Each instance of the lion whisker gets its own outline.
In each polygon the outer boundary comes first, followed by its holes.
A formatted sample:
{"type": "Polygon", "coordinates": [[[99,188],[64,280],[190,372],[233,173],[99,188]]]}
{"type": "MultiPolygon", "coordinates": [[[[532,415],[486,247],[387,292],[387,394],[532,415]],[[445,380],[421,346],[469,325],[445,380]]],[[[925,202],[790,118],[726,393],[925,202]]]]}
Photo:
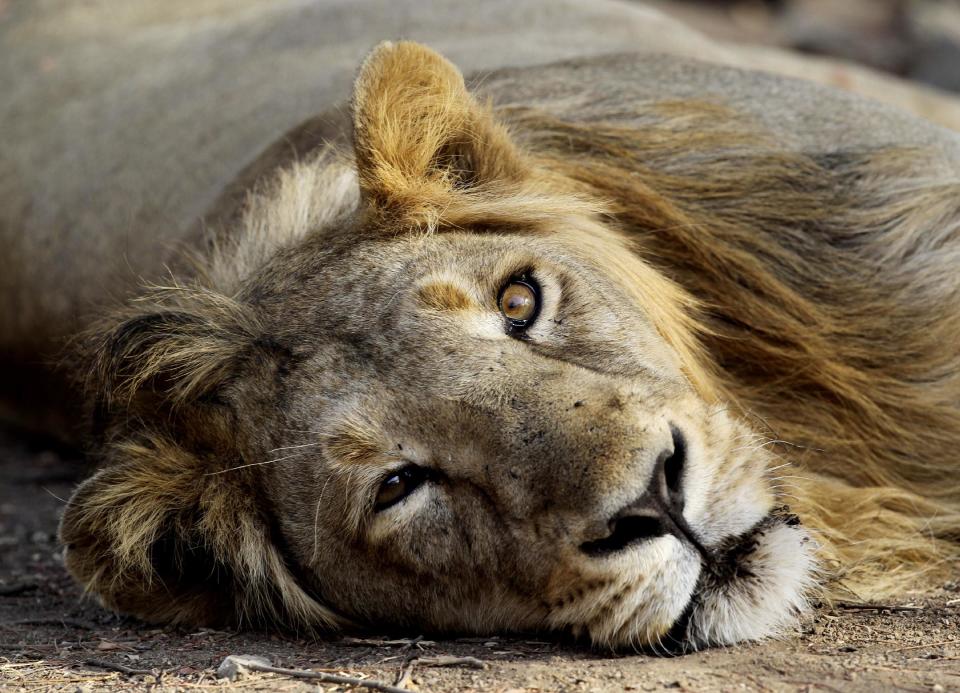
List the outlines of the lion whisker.
{"type": "Polygon", "coordinates": [[[331,475],[328,475],[323,485],[315,508],[314,527],[314,537],[313,546],[310,563],[315,563],[319,548],[319,517],[323,499],[326,489],[332,477],[331,475]]]}
{"type": "Polygon", "coordinates": [[[784,445],[797,448],[806,449],[804,446],[798,445],[782,439],[767,439],[765,442],[754,445],[741,446],[730,451],[735,452],[745,450],[752,450],[750,451],[761,449],[773,445],[784,445]]]}
{"type": "Polygon", "coordinates": [[[792,462],[788,461],[774,467],[771,467],[766,470],[769,474],[783,468],[787,467],[794,466],[792,462]]]}
{"type": "Polygon", "coordinates": [[[275,448],[270,450],[269,452],[276,452],[280,451],[300,448],[313,447],[319,446],[323,442],[314,442],[312,443],[307,443],[298,445],[284,446],[275,448]]]}
{"type": "Polygon", "coordinates": [[[210,476],[223,474],[229,472],[252,467],[266,465],[305,455],[306,451],[299,453],[295,453],[278,458],[257,462],[240,465],[226,469],[207,473],[203,476],[210,476]]]}

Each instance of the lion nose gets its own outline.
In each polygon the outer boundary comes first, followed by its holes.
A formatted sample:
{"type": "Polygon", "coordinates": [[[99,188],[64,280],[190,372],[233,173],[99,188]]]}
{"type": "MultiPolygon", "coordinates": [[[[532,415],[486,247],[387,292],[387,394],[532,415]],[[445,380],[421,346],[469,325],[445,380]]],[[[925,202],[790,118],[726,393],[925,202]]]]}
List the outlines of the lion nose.
{"type": "Polygon", "coordinates": [[[657,458],[655,468],[647,489],[642,496],[617,512],[607,523],[608,534],[602,538],[584,542],[580,548],[587,554],[593,556],[603,556],[621,551],[637,543],[667,534],[671,534],[695,547],[706,558],[707,553],[683,517],[684,500],[683,487],[683,474],[686,461],[686,442],[680,430],[671,425],[672,449],[663,450],[657,458]]]}

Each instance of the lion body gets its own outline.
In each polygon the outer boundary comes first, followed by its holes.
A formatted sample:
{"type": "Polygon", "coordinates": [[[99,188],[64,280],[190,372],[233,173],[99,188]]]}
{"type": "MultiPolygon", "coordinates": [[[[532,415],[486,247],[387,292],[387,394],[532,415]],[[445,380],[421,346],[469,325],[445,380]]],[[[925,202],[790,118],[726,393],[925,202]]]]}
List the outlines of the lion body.
{"type": "MultiPolygon", "coordinates": [[[[401,558],[361,553],[366,565],[337,582],[328,566],[359,562],[353,548],[336,549],[335,523],[360,511],[323,503],[330,477],[318,477],[319,496],[298,487],[299,465],[257,467],[269,453],[302,445],[285,432],[309,427],[316,401],[290,392],[327,392],[346,428],[324,428],[326,457],[365,459],[384,446],[383,430],[404,430],[411,459],[458,426],[473,433],[476,450],[499,449],[473,416],[439,405],[414,426],[377,407],[359,417],[350,385],[331,376],[303,376],[303,360],[364,383],[371,363],[411,411],[419,411],[416,368],[420,332],[384,308],[401,258],[416,272],[444,278],[445,239],[482,258],[500,251],[482,232],[456,240],[464,228],[571,227],[559,236],[606,261],[612,288],[652,314],[610,317],[610,339],[641,346],[584,352],[577,370],[548,373],[594,394],[649,366],[654,382],[618,390],[609,411],[641,411],[655,420],[662,406],[704,450],[713,445],[734,460],[770,445],[793,471],[771,479],[772,496],[789,503],[820,543],[820,558],[834,585],[869,597],[940,579],[957,565],[960,503],[955,450],[960,436],[960,142],[956,135],[893,109],[813,84],[658,53],[582,57],[635,43],[638,30],[663,49],[689,35],[613,5],[591,17],[623,30],[598,45],[586,24],[566,42],[517,44],[510,32],[467,41],[441,20],[411,32],[445,49],[468,69],[502,68],[476,81],[479,97],[491,101],[505,130],[476,121],[493,155],[463,154],[473,177],[515,181],[497,197],[480,184],[467,204],[448,190],[449,178],[419,180],[387,156],[409,162],[424,154],[398,137],[348,156],[350,141],[377,137],[376,111],[363,99],[384,98],[361,77],[353,110],[326,110],[347,95],[351,67],[379,30],[383,7],[370,2],[358,41],[325,42],[301,28],[304,10],[234,12],[212,24],[232,29],[213,44],[227,74],[181,77],[211,34],[182,26],[95,56],[87,98],[67,108],[68,75],[50,95],[22,92],[16,104],[47,98],[53,109],[13,153],[2,180],[0,233],[13,270],[5,279],[1,349],[15,371],[61,352],[64,341],[86,330],[101,470],[78,492],[63,528],[70,570],[110,606],[155,620],[189,622],[261,620],[300,625],[386,620],[409,625],[418,609],[438,629],[583,628],[597,641],[624,642],[582,598],[577,576],[594,569],[558,567],[544,578],[533,564],[501,554],[464,529],[474,563],[425,538],[413,548],[427,575],[437,560],[459,581],[457,598],[398,606],[390,590],[418,591],[401,558]],[[396,328],[400,347],[329,321],[322,330],[306,321],[316,303],[348,313],[329,288],[342,279],[353,292],[358,269],[336,271],[344,259],[386,279],[373,283],[365,308],[396,328]],[[437,239],[356,256],[350,234],[369,227],[406,228],[445,230],[437,239]],[[196,563],[235,587],[212,598],[185,567],[197,546],[211,553],[196,563]],[[490,597],[468,575],[475,564],[496,566],[513,576],[490,597]],[[235,53],[272,35],[281,47],[260,63],[235,62],[235,53]],[[141,428],[145,412],[166,412],[167,403],[188,422],[141,428]],[[303,341],[315,334],[350,349],[305,355],[303,341]],[[612,365],[600,381],[580,372],[599,353],[612,365]],[[182,535],[193,539],[166,564],[155,558],[182,535]],[[109,71],[132,52],[143,54],[120,81],[109,71]],[[163,489],[163,502],[139,502],[146,487],[163,489]],[[617,265],[619,243],[642,264],[617,265]],[[171,58],[169,73],[155,71],[148,56],[171,58]],[[753,428],[725,422],[724,403],[753,428]],[[126,99],[124,90],[145,86],[144,98],[126,99]],[[287,70],[282,81],[266,77],[280,64],[287,70]],[[604,219],[623,237],[607,238],[604,219]],[[283,60],[292,39],[298,59],[283,60]],[[240,340],[258,345],[237,356],[240,340]],[[518,164],[508,138],[524,152],[518,164]],[[215,451],[235,448],[226,462],[215,451]]],[[[622,449],[591,437],[621,425],[645,447],[649,440],[605,409],[591,428],[552,409],[519,385],[513,396],[543,419],[542,442],[529,442],[528,452],[591,446],[607,479],[582,486],[583,499],[624,480],[622,449]]],[[[437,397],[499,412],[510,391],[495,385],[470,386],[454,378],[437,397]]],[[[430,311],[469,311],[481,302],[459,278],[430,285],[430,311]]],[[[707,632],[707,610],[696,643],[725,642],[763,634],[784,621],[782,613],[762,615],[746,630],[707,632]]],[[[644,622],[637,642],[659,638],[678,616],[637,603],[629,618],[644,622]]],[[[808,583],[758,562],[792,610],[808,583]]],[[[774,527],[770,547],[788,546],[797,573],[809,570],[792,534],[774,527]]],[[[468,484],[549,478],[546,467],[482,479],[479,465],[468,484]]],[[[493,505],[520,518],[538,504],[519,493],[493,505]]],[[[481,362],[427,350],[443,374],[481,362]]],[[[754,470],[723,490],[734,500],[758,484],[754,470]]],[[[740,525],[703,500],[701,523],[740,525]]],[[[26,132],[31,115],[7,113],[17,132],[26,132]]],[[[582,278],[591,261],[568,251],[582,278]]],[[[454,442],[466,466],[477,451],[454,442]]],[[[596,576],[585,591],[615,590],[596,576]]],[[[481,118],[450,107],[443,118],[481,118]]],[[[558,264],[555,248],[544,241],[543,256],[558,264]]],[[[372,547],[389,531],[374,523],[372,547]]],[[[226,10],[211,2],[208,19],[226,10]]]]}

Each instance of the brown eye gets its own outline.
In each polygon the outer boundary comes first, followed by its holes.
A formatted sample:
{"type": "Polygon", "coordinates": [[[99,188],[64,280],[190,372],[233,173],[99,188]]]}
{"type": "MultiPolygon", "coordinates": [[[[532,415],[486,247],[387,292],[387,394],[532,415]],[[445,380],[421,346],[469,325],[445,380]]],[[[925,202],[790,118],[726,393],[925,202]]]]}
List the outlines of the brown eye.
{"type": "Polygon", "coordinates": [[[375,500],[374,511],[379,512],[401,501],[419,487],[427,478],[426,470],[415,465],[411,465],[389,475],[381,483],[375,500]]]}
{"type": "Polygon", "coordinates": [[[512,329],[525,329],[533,322],[539,311],[539,290],[534,282],[524,279],[514,279],[504,286],[500,293],[499,302],[500,311],[507,319],[512,329]]]}

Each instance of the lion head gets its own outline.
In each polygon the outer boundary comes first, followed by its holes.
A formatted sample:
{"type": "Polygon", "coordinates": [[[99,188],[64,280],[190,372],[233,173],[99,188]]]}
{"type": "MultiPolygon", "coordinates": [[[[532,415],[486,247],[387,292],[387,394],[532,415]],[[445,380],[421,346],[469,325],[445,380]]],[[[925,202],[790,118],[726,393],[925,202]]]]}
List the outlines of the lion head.
{"type": "Polygon", "coordinates": [[[729,643],[776,633],[803,607],[814,567],[812,542],[778,495],[774,458],[716,390],[694,329],[695,298],[639,255],[606,214],[605,202],[528,150],[467,90],[457,68],[421,45],[381,44],[360,68],[353,104],[354,158],[324,152],[285,171],[274,186],[251,197],[242,229],[210,250],[198,277],[155,288],[100,326],[87,342],[101,465],[72,498],[61,525],[69,570],[108,606],[152,620],[180,623],[270,623],[299,629],[371,624],[444,632],[557,631],[616,647],[729,643]]]}

